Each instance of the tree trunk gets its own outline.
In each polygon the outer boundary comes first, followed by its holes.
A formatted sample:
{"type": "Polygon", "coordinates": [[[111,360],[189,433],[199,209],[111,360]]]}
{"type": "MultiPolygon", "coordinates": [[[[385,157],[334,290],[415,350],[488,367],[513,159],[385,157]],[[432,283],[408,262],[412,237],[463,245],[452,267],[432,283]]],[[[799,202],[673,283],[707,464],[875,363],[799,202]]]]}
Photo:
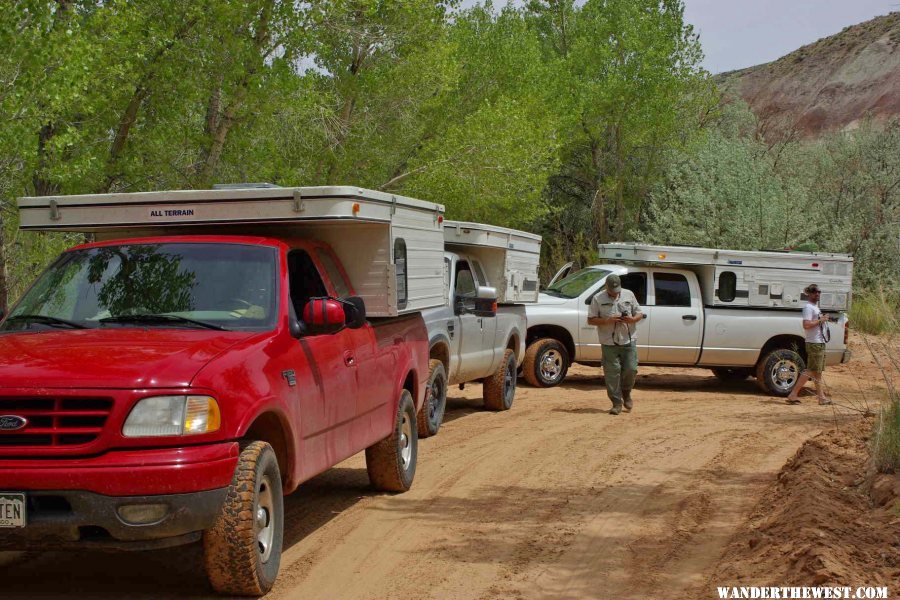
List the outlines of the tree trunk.
{"type": "Polygon", "coordinates": [[[0,210],[0,310],[5,315],[8,309],[8,271],[6,253],[5,220],[2,210],[0,210]]]}
{"type": "MultiPolygon", "coordinates": [[[[221,100],[222,86],[217,84],[211,97],[206,116],[206,129],[212,127],[210,144],[201,163],[198,173],[203,183],[209,183],[213,176],[221,158],[228,135],[236,119],[237,114],[245,99],[253,76],[263,65],[271,49],[263,55],[257,56],[258,62],[249,66],[246,72],[237,85],[232,99],[221,115],[217,116],[212,110],[217,112],[221,100]]],[[[252,41],[255,51],[259,54],[270,41],[270,21],[274,7],[274,0],[270,0],[262,8],[252,41]]]]}

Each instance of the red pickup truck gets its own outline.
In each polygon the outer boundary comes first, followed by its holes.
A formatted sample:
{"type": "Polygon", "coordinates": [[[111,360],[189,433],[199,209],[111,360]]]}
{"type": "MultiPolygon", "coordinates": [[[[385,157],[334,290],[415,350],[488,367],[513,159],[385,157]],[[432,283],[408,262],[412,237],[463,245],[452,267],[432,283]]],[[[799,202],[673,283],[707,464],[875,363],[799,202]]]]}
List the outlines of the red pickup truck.
{"type": "Polygon", "coordinates": [[[58,257],[0,323],[0,549],[148,549],[202,541],[209,580],[219,593],[261,595],[270,589],[278,573],[284,520],[282,496],[313,476],[364,449],[371,483],[380,490],[403,491],[411,486],[416,466],[416,413],[424,398],[429,352],[425,326],[419,312],[371,322],[338,256],[324,242],[268,236],[182,235],[119,239],[77,246],[58,257]]]}

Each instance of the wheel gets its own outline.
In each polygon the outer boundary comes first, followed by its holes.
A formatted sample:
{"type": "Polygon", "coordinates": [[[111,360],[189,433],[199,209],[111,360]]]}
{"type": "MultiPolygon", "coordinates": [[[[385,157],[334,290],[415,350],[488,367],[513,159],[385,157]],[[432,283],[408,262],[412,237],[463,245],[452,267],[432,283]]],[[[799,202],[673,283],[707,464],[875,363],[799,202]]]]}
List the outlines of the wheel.
{"type": "Polygon", "coordinates": [[[448,384],[444,365],[440,360],[432,359],[429,363],[429,376],[426,401],[417,416],[417,426],[419,437],[424,438],[437,434],[442,422],[446,406],[448,384]]]}
{"type": "Polygon", "coordinates": [[[762,390],[776,396],[784,397],[788,396],[798,380],[801,373],[805,368],[805,363],[801,355],[794,350],[784,349],[777,349],[770,352],[759,361],[756,374],[757,383],[762,390]]]}
{"type": "Polygon", "coordinates": [[[566,349],[560,341],[550,338],[544,338],[535,341],[527,348],[523,364],[523,374],[526,381],[531,385],[537,387],[553,387],[562,382],[568,370],[570,358],[566,349]]]}
{"type": "Polygon", "coordinates": [[[516,390],[517,374],[517,363],[515,354],[513,350],[507,349],[504,354],[501,364],[493,375],[484,380],[483,389],[484,404],[487,409],[495,411],[509,410],[512,406],[516,390]]]}
{"type": "Polygon", "coordinates": [[[741,381],[746,379],[753,374],[753,370],[750,368],[726,368],[712,368],[711,370],[716,377],[723,381],[741,381]]]}
{"type": "Polygon", "coordinates": [[[415,408],[411,393],[404,389],[399,400],[394,429],[391,435],[366,449],[366,461],[369,478],[372,485],[381,491],[404,492],[410,488],[415,474],[417,455],[417,428],[415,408]]]}
{"type": "Polygon", "coordinates": [[[256,441],[246,446],[242,451],[222,509],[213,527],[203,533],[203,557],[208,578],[212,586],[218,593],[230,595],[262,596],[272,588],[278,574],[282,549],[284,516],[281,478],[275,453],[268,443],[256,441]]]}

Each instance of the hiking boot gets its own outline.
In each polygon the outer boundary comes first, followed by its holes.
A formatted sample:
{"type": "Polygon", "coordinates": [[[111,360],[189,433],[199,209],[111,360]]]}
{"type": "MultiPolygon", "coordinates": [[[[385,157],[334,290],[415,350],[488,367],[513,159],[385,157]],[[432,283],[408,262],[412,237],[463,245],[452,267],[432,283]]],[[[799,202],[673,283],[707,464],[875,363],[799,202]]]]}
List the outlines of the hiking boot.
{"type": "Polygon", "coordinates": [[[631,412],[631,411],[633,407],[633,402],[630,396],[629,396],[624,398],[624,403],[623,407],[625,412],[631,412]]]}
{"type": "Polygon", "coordinates": [[[609,414],[614,415],[618,415],[620,414],[622,410],[622,406],[620,405],[615,405],[609,410],[609,414]]]}

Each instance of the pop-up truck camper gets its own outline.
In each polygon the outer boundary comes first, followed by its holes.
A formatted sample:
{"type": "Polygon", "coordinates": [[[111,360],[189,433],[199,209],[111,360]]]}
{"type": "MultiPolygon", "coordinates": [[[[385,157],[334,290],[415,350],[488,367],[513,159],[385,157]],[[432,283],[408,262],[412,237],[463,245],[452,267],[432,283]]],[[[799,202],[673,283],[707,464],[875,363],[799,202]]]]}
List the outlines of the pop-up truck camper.
{"type": "Polygon", "coordinates": [[[426,395],[429,372],[429,340],[421,311],[448,306],[442,205],[353,187],[249,188],[29,198],[19,199],[22,230],[83,232],[95,238],[62,254],[11,309],[0,325],[0,411],[8,428],[0,449],[0,509],[13,516],[0,530],[0,550],[107,548],[122,549],[158,548],[202,540],[207,577],[219,593],[261,596],[271,588],[279,569],[284,519],[282,496],[315,475],[364,449],[370,482],[380,490],[403,492],[412,484],[417,458],[417,413],[426,395]]]}
{"type": "Polygon", "coordinates": [[[424,408],[419,414],[419,429],[421,436],[436,435],[443,417],[448,386],[483,381],[483,398],[486,409],[499,411],[511,409],[516,389],[518,369],[524,359],[526,323],[525,304],[536,302],[538,294],[538,272],[541,236],[516,230],[477,223],[446,221],[444,229],[444,258],[448,302],[446,306],[429,309],[423,312],[429,336],[429,389],[424,408]]]}
{"type": "Polygon", "coordinates": [[[827,328],[831,338],[826,347],[826,363],[833,364],[848,361],[847,339],[849,324],[846,313],[850,308],[853,258],[844,254],[785,252],[757,252],[625,243],[599,245],[600,264],[572,273],[562,270],[543,291],[537,304],[528,306],[528,346],[523,372],[530,384],[547,387],[561,383],[571,362],[598,365],[602,357],[596,328],[587,324],[587,312],[592,298],[602,289],[608,274],[620,275],[623,287],[634,292],[647,318],[637,326],[637,348],[640,364],[689,366],[708,368],[721,379],[744,379],[753,376],[763,391],[780,396],[788,396],[805,365],[804,333],[800,311],[807,300],[802,289],[815,282],[822,290],[820,307],[836,321],[827,328]]]}

